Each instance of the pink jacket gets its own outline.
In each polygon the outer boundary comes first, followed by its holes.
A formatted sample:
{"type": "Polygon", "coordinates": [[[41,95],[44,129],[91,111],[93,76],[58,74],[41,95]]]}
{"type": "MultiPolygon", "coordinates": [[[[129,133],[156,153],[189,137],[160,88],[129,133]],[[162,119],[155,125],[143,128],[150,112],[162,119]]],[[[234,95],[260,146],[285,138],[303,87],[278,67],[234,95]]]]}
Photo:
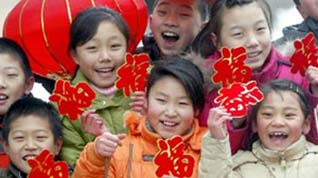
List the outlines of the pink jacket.
{"type": "MultiPolygon", "coordinates": [[[[288,59],[280,54],[280,53],[272,47],[269,57],[266,62],[261,72],[252,72],[252,79],[255,80],[258,84],[260,86],[272,80],[277,79],[287,79],[292,81],[302,86],[305,90],[309,91],[309,83],[307,79],[299,74],[292,74],[290,71],[291,65],[288,59]]],[[[251,120],[249,116],[245,123],[243,128],[239,129],[234,129],[231,123],[228,121],[228,127],[230,138],[232,153],[235,153],[238,149],[247,147],[247,142],[250,138],[252,131],[247,127],[251,120]]],[[[201,113],[200,118],[200,126],[207,126],[207,120],[210,108],[216,107],[219,105],[214,102],[214,99],[218,96],[217,90],[213,90],[206,93],[205,105],[201,113]]],[[[312,128],[310,132],[307,137],[311,141],[317,144],[318,142],[317,137],[318,139],[315,123],[313,118],[312,121],[312,128]]],[[[220,58],[220,54],[221,53],[217,52],[209,57],[206,62],[207,67],[211,68],[215,61],[220,58]]],[[[313,106],[316,106],[317,100],[314,96],[309,94],[312,101],[313,106]]]]}

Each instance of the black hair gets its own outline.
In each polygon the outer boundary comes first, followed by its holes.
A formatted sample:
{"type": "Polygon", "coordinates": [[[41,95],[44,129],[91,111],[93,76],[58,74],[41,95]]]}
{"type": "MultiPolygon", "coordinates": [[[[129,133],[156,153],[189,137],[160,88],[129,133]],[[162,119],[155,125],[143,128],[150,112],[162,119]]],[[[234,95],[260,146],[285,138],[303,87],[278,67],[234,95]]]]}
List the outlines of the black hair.
{"type": "Polygon", "coordinates": [[[300,0],[293,0],[293,1],[297,7],[298,4],[299,6],[300,4],[300,0]]]}
{"type": "Polygon", "coordinates": [[[62,138],[62,125],[61,125],[59,113],[53,105],[51,104],[36,98],[30,97],[24,97],[14,102],[11,106],[6,114],[3,119],[2,138],[4,141],[8,143],[8,138],[11,127],[11,123],[20,118],[32,115],[34,115],[46,120],[48,120],[51,130],[54,136],[54,141],[56,142],[60,139],[62,138]]]}
{"type": "MultiPolygon", "coordinates": [[[[202,20],[202,21],[206,21],[208,20],[209,8],[208,3],[207,5],[206,0],[193,0],[197,2],[199,11],[200,12],[200,16],[202,20]]],[[[159,0],[154,0],[152,5],[151,12],[153,12],[153,11],[157,5],[159,0]]]]}
{"type": "MultiPolygon", "coordinates": [[[[1,37],[0,38],[0,54],[8,54],[15,58],[19,63],[22,69],[25,76],[25,81],[27,81],[31,76],[32,78],[33,74],[30,66],[29,61],[26,54],[19,44],[12,40],[7,38],[1,37]]],[[[1,64],[1,60],[0,62],[1,64]]]]}
{"type": "MultiPolygon", "coordinates": [[[[274,92],[279,94],[285,91],[290,91],[296,94],[297,94],[300,106],[305,119],[309,118],[310,111],[311,107],[311,103],[309,99],[308,95],[301,86],[291,81],[284,79],[277,79],[269,82],[262,86],[260,89],[263,94],[265,99],[267,97],[269,93],[274,92]]],[[[252,128],[252,124],[256,123],[257,121],[257,113],[259,109],[262,104],[262,102],[258,102],[252,109],[251,114],[252,122],[250,122],[250,128],[252,128]]],[[[256,133],[251,136],[251,139],[248,140],[248,149],[250,150],[252,149],[252,145],[254,141],[258,140],[258,134],[256,133]]]]}
{"type": "Polygon", "coordinates": [[[100,23],[104,21],[108,21],[116,25],[119,30],[124,36],[126,40],[127,46],[128,48],[129,36],[129,29],[126,23],[122,17],[116,12],[111,9],[103,7],[93,7],[84,10],[79,13],[76,17],[71,25],[69,50],[75,50],[77,46],[83,45],[91,39],[92,39],[96,32],[100,23]]]}
{"type": "Polygon", "coordinates": [[[256,2],[262,10],[267,21],[267,23],[270,29],[272,28],[272,13],[269,4],[265,1],[267,0],[216,0],[210,11],[210,19],[208,23],[197,36],[194,40],[191,46],[191,50],[201,55],[202,57],[206,58],[215,52],[216,48],[212,42],[211,33],[214,33],[217,37],[221,37],[220,36],[222,25],[222,19],[223,13],[225,9],[226,8],[230,9],[237,6],[242,6],[250,4],[254,2],[256,2]]]}
{"type": "Polygon", "coordinates": [[[151,89],[154,84],[159,80],[165,77],[170,76],[175,78],[181,82],[185,89],[190,99],[195,110],[201,111],[203,107],[204,103],[204,97],[203,86],[204,82],[203,75],[199,68],[190,61],[185,58],[187,57],[175,56],[164,56],[163,59],[155,62],[148,79],[147,89],[146,96],[148,97],[151,89]]]}

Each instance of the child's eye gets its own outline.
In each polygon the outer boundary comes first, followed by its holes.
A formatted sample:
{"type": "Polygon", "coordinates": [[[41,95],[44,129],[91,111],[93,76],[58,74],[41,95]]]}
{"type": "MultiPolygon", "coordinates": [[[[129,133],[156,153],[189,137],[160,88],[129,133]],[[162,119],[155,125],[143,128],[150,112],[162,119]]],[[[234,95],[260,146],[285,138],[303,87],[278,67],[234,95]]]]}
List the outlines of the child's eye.
{"type": "Polygon", "coordinates": [[[16,73],[8,73],[7,76],[9,78],[13,78],[18,77],[18,74],[16,73]]]}
{"type": "Polygon", "coordinates": [[[272,114],[273,113],[268,112],[264,112],[260,114],[265,118],[271,118],[272,114]]]}
{"type": "Polygon", "coordinates": [[[120,49],[122,45],[120,44],[112,44],[111,47],[112,50],[119,50],[120,49]]]}
{"type": "Polygon", "coordinates": [[[25,139],[24,138],[23,136],[17,136],[12,139],[15,140],[17,142],[21,142],[25,139]]]}
{"type": "Polygon", "coordinates": [[[38,139],[36,140],[43,141],[45,140],[49,137],[45,136],[37,136],[36,138],[38,139]]]}
{"type": "Polygon", "coordinates": [[[179,102],[179,106],[180,105],[186,106],[190,104],[187,102],[179,102]]]}
{"type": "Polygon", "coordinates": [[[236,37],[240,37],[244,34],[241,32],[235,32],[237,33],[233,33],[232,36],[236,37]]]}
{"type": "Polygon", "coordinates": [[[183,17],[190,17],[192,15],[188,13],[180,13],[180,16],[183,17]]]}
{"type": "Polygon", "coordinates": [[[261,32],[267,29],[264,27],[258,27],[256,30],[259,32],[261,32]]]}
{"type": "Polygon", "coordinates": [[[293,113],[289,113],[284,116],[288,119],[292,119],[297,115],[293,113]]]}
{"type": "Polygon", "coordinates": [[[156,98],[156,102],[157,101],[162,104],[166,102],[166,100],[162,98],[156,98]]]}
{"type": "Polygon", "coordinates": [[[167,12],[163,10],[157,10],[157,12],[159,16],[163,16],[167,14],[167,12]]]}

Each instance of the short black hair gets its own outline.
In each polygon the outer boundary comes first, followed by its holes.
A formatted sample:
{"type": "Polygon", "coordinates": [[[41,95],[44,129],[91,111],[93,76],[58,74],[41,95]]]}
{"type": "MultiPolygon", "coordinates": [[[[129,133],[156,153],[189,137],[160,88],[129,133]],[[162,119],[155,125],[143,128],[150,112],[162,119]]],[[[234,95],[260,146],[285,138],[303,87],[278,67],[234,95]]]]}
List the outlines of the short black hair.
{"type": "Polygon", "coordinates": [[[147,89],[146,96],[148,97],[151,89],[154,84],[159,80],[167,76],[171,76],[175,78],[182,83],[190,99],[195,110],[201,111],[204,105],[204,92],[203,86],[204,82],[203,75],[199,68],[189,60],[181,56],[176,55],[174,56],[165,56],[160,60],[155,62],[148,79],[147,89]]]}
{"type": "Polygon", "coordinates": [[[62,126],[59,113],[53,105],[44,101],[43,100],[32,97],[27,96],[18,100],[14,103],[11,106],[6,114],[3,119],[2,138],[4,141],[8,143],[8,135],[9,137],[10,127],[11,123],[21,117],[29,116],[30,115],[34,115],[40,117],[40,118],[48,120],[51,130],[54,136],[54,140],[55,142],[62,138],[62,126]]]}
{"type": "Polygon", "coordinates": [[[121,16],[120,14],[116,12],[109,8],[103,7],[94,7],[83,10],[79,13],[74,20],[71,25],[70,34],[70,39],[69,50],[75,50],[77,46],[83,45],[91,39],[92,39],[95,34],[96,34],[99,24],[104,21],[108,21],[116,25],[119,30],[124,36],[126,40],[127,46],[128,48],[129,36],[129,29],[125,21],[121,16]]]}
{"type": "MultiPolygon", "coordinates": [[[[209,6],[206,2],[206,0],[193,0],[197,2],[198,6],[198,7],[202,21],[207,21],[209,17],[208,18],[209,12],[209,6]]],[[[150,9],[151,13],[152,13],[158,3],[159,0],[154,0],[152,6],[151,11],[150,9]]]]}
{"type": "MultiPolygon", "coordinates": [[[[25,80],[29,79],[33,74],[30,65],[29,61],[26,54],[20,45],[14,41],[8,38],[2,37],[0,37],[0,54],[8,54],[14,57],[15,57],[16,61],[17,59],[19,63],[20,64],[22,69],[25,76],[25,80]]],[[[0,62],[1,64],[1,60],[0,62]]]]}
{"type": "Polygon", "coordinates": [[[300,5],[300,0],[293,0],[295,4],[296,5],[300,5]]]}

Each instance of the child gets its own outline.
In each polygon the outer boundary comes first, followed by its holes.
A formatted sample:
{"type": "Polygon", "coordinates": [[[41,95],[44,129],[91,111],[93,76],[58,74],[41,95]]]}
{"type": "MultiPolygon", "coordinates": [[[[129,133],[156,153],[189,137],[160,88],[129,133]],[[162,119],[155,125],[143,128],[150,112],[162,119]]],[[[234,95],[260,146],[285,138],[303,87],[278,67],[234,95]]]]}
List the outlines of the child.
{"type": "MultiPolygon", "coordinates": [[[[82,119],[88,117],[102,117],[106,126],[110,132],[114,134],[127,132],[124,126],[122,117],[124,112],[129,109],[129,98],[124,97],[123,92],[116,89],[114,83],[117,78],[117,69],[124,63],[127,46],[129,39],[129,34],[127,26],[121,16],[117,13],[110,9],[98,7],[99,8],[90,8],[83,11],[75,18],[71,26],[69,50],[78,66],[78,70],[74,78],[71,82],[74,86],[80,82],[87,82],[96,93],[96,97],[90,109],[86,111],[82,114],[82,119]]],[[[80,119],[76,121],[70,121],[68,117],[63,117],[62,120],[64,138],[64,142],[60,157],[74,167],[75,162],[86,143],[93,141],[95,137],[84,132],[82,128],[80,119]]]]}
{"type": "Polygon", "coordinates": [[[227,129],[223,127],[226,120],[230,119],[229,115],[221,108],[213,108],[208,121],[208,125],[210,133],[204,136],[203,141],[202,153],[199,170],[199,178],[225,177],[230,178],[238,177],[243,178],[268,178],[285,177],[292,178],[301,177],[312,178],[317,177],[318,171],[318,147],[307,141],[304,136],[310,130],[309,105],[308,99],[302,87],[288,80],[276,80],[264,85],[261,89],[264,95],[264,100],[256,105],[253,110],[254,117],[253,124],[253,129],[257,134],[259,139],[254,143],[251,151],[239,151],[235,156],[231,157],[228,137],[226,133],[227,129]]]}
{"type": "Polygon", "coordinates": [[[152,33],[149,35],[145,35],[143,42],[144,50],[149,53],[150,58],[154,61],[159,59],[165,55],[174,55],[179,54],[185,51],[190,44],[203,27],[207,19],[208,9],[205,0],[155,0],[153,3],[153,9],[152,13],[149,18],[150,29],[152,33]]]}
{"type": "Polygon", "coordinates": [[[58,111],[54,107],[54,106],[43,101],[42,100],[30,97],[26,97],[17,101],[12,105],[4,118],[4,123],[2,132],[3,142],[3,146],[7,154],[9,155],[11,162],[8,170],[0,170],[0,178],[24,178],[29,173],[31,169],[27,162],[29,159],[33,159],[45,149],[50,151],[53,155],[58,155],[62,145],[62,125],[61,125],[58,111]]]}
{"type": "MultiPolygon", "coordinates": [[[[201,53],[204,57],[208,56],[207,63],[207,67],[211,69],[214,62],[220,57],[220,53],[213,50],[212,43],[220,51],[222,47],[233,48],[243,46],[246,48],[247,57],[245,64],[252,68],[252,80],[257,81],[258,85],[261,86],[272,80],[280,78],[292,80],[300,85],[309,91],[309,81],[312,93],[317,97],[317,77],[318,71],[312,67],[307,71],[306,76],[309,80],[298,74],[290,74],[291,66],[288,60],[272,47],[271,40],[271,12],[269,6],[265,0],[217,0],[211,10],[210,21],[198,36],[194,43],[194,50],[201,53]]],[[[229,127],[230,131],[231,145],[234,153],[241,146],[245,147],[246,142],[242,142],[243,136],[249,133],[246,129],[245,121],[250,122],[247,116],[247,120],[241,119],[233,119],[233,127],[229,127]],[[243,128],[239,130],[234,130],[234,129],[243,128]]],[[[216,89],[211,91],[207,94],[205,106],[200,118],[200,125],[207,125],[207,120],[210,108],[218,106],[213,100],[218,94],[216,89]]],[[[317,131],[313,129],[311,135],[311,140],[317,143],[317,131]]],[[[248,136],[244,137],[248,140],[248,136]]]]}
{"type": "MultiPolygon", "coordinates": [[[[7,112],[12,103],[13,103],[21,97],[31,95],[31,91],[33,87],[34,82],[34,78],[26,55],[20,46],[15,42],[9,39],[5,38],[0,38],[0,61],[1,65],[0,66],[0,132],[3,126],[3,120],[2,122],[4,116],[7,112]]],[[[1,145],[0,146],[0,168],[7,168],[9,164],[9,157],[5,154],[1,145]]]]}
{"type": "Polygon", "coordinates": [[[201,139],[206,130],[199,127],[197,117],[204,103],[203,96],[203,76],[199,69],[190,61],[177,57],[170,56],[155,64],[149,77],[146,96],[147,98],[147,113],[144,118],[133,112],[125,113],[126,125],[129,129],[129,135],[125,137],[121,135],[114,135],[106,132],[96,138],[95,142],[87,144],[77,162],[75,170],[73,174],[74,178],[81,177],[89,177],[100,178],[104,177],[104,159],[110,156],[108,178],[125,177],[143,177],[152,178],[157,177],[155,173],[157,166],[152,162],[155,155],[159,150],[156,142],[160,139],[167,139],[173,136],[179,135],[183,137],[186,147],[186,153],[195,159],[194,167],[194,171],[191,177],[197,177],[197,164],[200,157],[200,153],[201,139]],[[133,150],[130,155],[128,150],[133,150]]]}
{"type": "Polygon", "coordinates": [[[297,39],[304,38],[310,31],[314,34],[316,41],[316,45],[318,42],[318,1],[316,0],[293,0],[295,4],[297,9],[301,15],[304,19],[302,23],[286,27],[283,30],[283,37],[280,38],[274,41],[274,44],[279,47],[280,46],[285,46],[287,42],[291,41],[295,41],[297,39]]]}

